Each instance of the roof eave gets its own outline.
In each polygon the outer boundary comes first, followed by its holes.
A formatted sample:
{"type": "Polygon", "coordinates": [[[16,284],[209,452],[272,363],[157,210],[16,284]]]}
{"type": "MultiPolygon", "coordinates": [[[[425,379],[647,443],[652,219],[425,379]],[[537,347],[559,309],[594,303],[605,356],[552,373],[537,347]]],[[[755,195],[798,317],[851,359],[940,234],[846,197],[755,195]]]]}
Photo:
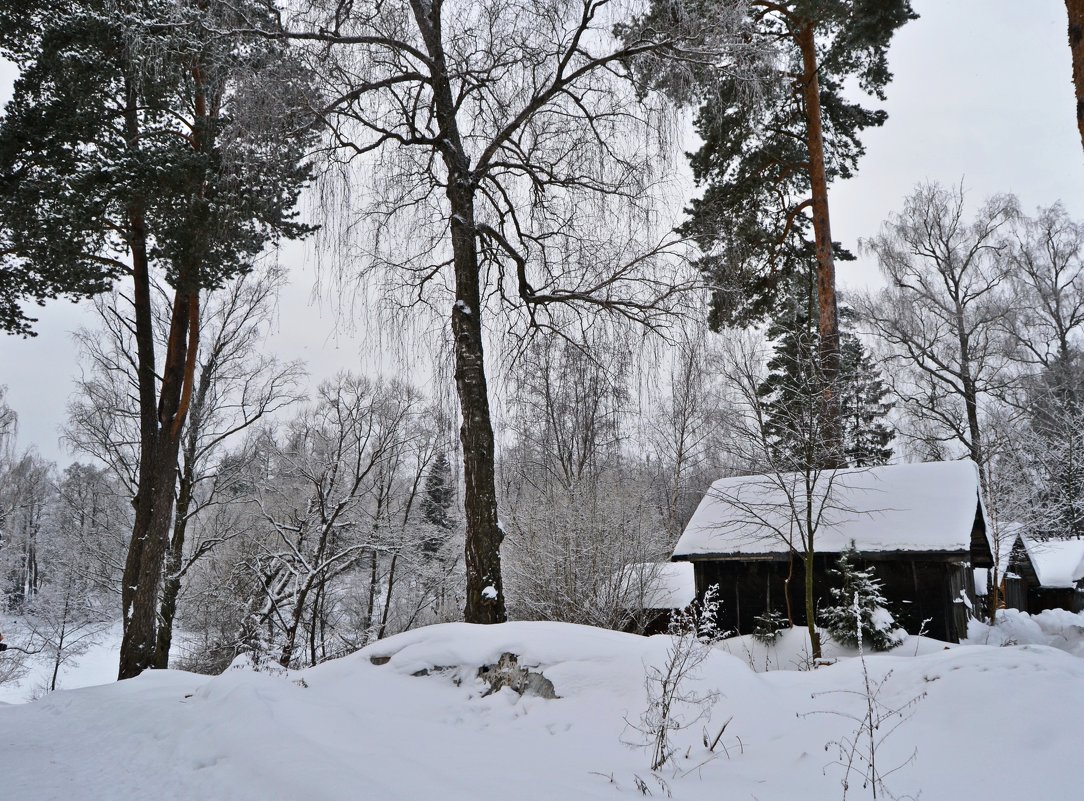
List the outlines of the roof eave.
{"type": "MultiPolygon", "coordinates": [[[[866,551],[859,549],[857,553],[861,558],[874,560],[895,558],[924,559],[935,561],[972,561],[972,552],[968,549],[940,550],[909,550],[905,549],[866,551]]],[[[735,552],[712,552],[689,554],[673,554],[671,561],[785,561],[792,556],[792,552],[782,551],[753,553],[735,552]]],[[[814,556],[839,556],[842,551],[817,550],[814,556]]]]}

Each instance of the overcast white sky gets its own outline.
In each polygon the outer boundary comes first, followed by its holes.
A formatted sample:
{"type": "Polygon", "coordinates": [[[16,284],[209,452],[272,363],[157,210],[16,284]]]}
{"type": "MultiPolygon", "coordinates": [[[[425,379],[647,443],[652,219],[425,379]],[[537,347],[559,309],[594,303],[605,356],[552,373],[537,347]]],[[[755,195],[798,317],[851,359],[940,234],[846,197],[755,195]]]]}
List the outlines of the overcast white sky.
{"type": "MultiPolygon", "coordinates": [[[[854,252],[859,238],[873,235],[889,213],[900,208],[904,197],[919,181],[964,182],[974,203],[995,192],[1014,191],[1027,209],[1061,200],[1075,217],[1084,217],[1084,156],[1076,129],[1063,0],[912,0],[920,19],[908,24],[894,39],[890,59],[895,76],[885,107],[891,115],[885,127],[866,135],[868,151],[855,179],[831,187],[833,236],[854,252]]],[[[0,335],[0,383],[8,386],[8,402],[20,415],[20,444],[36,444],[44,456],[66,463],[71,458],[59,447],[57,433],[78,367],[70,332],[88,319],[83,309],[60,301],[38,312],[37,338],[26,340],[0,335]]],[[[282,260],[291,268],[291,284],[280,300],[280,321],[272,345],[280,358],[305,360],[317,379],[341,369],[361,369],[377,362],[379,349],[355,336],[336,332],[335,310],[313,303],[314,258],[305,246],[287,248],[282,260]]],[[[876,265],[866,258],[839,268],[843,286],[863,286],[878,283],[876,265]]],[[[7,99],[14,76],[9,65],[0,64],[0,100],[7,99]]]]}

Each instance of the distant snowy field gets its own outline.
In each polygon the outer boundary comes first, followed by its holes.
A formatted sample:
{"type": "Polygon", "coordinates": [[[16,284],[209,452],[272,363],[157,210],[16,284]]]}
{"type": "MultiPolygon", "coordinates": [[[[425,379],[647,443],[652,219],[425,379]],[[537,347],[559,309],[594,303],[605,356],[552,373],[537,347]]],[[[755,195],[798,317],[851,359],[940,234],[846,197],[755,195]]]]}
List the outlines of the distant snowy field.
{"type": "MultiPolygon", "coordinates": [[[[73,689],[115,682],[117,676],[122,628],[120,620],[96,638],[84,654],[72,658],[60,667],[57,684],[59,689],[73,689]]],[[[51,682],[53,666],[46,655],[37,655],[26,660],[26,672],[17,681],[0,681],[0,704],[12,704],[25,702],[44,695],[51,682]]],[[[10,620],[0,620],[0,627],[8,641],[13,644],[25,644],[18,625],[10,620]]],[[[0,659],[6,658],[4,654],[0,654],[0,659]]]]}
{"type": "MultiPolygon", "coordinates": [[[[653,778],[642,736],[634,729],[646,704],[644,680],[646,668],[665,663],[670,641],[564,624],[512,623],[489,627],[447,623],[386,639],[352,656],[283,677],[234,668],[215,678],[174,671],[151,672],[124,683],[59,691],[31,703],[0,706],[0,799],[48,799],[262,801],[505,799],[578,801],[641,798],[638,781],[654,796],[679,799],[811,801],[844,797],[836,744],[853,736],[866,707],[862,661],[838,652],[836,665],[801,672],[805,643],[800,631],[787,632],[774,649],[737,638],[711,651],[690,691],[719,693],[709,715],[675,735],[676,761],[653,778]],[[487,696],[477,666],[495,663],[504,651],[551,680],[558,699],[520,696],[506,688],[487,696]],[[730,720],[714,753],[704,746],[730,720]]],[[[999,798],[1076,801],[1084,796],[1078,766],[1084,743],[1084,660],[1080,660],[1084,616],[1048,614],[1031,619],[1007,615],[1004,630],[974,626],[971,636],[994,644],[953,646],[912,638],[891,654],[866,658],[869,675],[882,708],[907,707],[904,717],[887,719],[877,736],[899,723],[875,752],[882,773],[902,764],[886,781],[893,795],[940,801],[999,798]],[[1065,645],[999,645],[1031,636],[1065,645]]],[[[80,684],[81,671],[115,670],[115,655],[105,660],[110,645],[88,653],[64,686],[80,684]]],[[[871,798],[854,772],[847,798],[871,798]]],[[[677,714],[690,721],[700,710],[678,705],[677,714]]]]}

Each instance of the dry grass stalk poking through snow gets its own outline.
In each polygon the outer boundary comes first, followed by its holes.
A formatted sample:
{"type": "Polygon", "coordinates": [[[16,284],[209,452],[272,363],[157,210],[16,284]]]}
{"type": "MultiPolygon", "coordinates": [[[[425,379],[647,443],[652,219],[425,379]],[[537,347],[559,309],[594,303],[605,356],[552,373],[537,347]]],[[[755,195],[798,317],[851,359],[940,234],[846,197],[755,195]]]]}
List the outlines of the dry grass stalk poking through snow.
{"type": "MultiPolygon", "coordinates": [[[[865,705],[860,715],[840,710],[826,710],[818,714],[833,714],[855,721],[858,727],[838,738],[825,744],[825,751],[836,750],[836,759],[830,764],[842,768],[842,799],[846,801],[853,777],[861,778],[863,789],[870,789],[872,798],[884,797],[897,801],[915,798],[909,795],[897,796],[890,791],[885,780],[891,775],[913,763],[917,755],[917,748],[902,762],[887,769],[878,764],[878,750],[887,738],[912,716],[915,706],[927,696],[923,692],[896,706],[887,704],[879,699],[892,674],[891,669],[879,680],[872,679],[862,644],[863,613],[857,591],[852,605],[863,684],[860,690],[835,690],[832,694],[860,695],[865,705]]],[[[826,693],[816,693],[815,698],[826,693]]]]}
{"type": "MultiPolygon", "coordinates": [[[[672,615],[669,631],[672,640],[664,665],[649,667],[645,681],[648,703],[637,724],[628,724],[647,740],[638,744],[651,748],[651,771],[658,771],[668,763],[676,752],[673,736],[709,715],[718,695],[717,690],[697,690],[692,685],[697,677],[697,670],[712,651],[712,643],[717,637],[716,619],[719,602],[716,598],[718,587],[711,587],[697,609],[695,605],[672,615]]],[[[711,749],[718,744],[720,737],[715,737],[711,749]]]]}

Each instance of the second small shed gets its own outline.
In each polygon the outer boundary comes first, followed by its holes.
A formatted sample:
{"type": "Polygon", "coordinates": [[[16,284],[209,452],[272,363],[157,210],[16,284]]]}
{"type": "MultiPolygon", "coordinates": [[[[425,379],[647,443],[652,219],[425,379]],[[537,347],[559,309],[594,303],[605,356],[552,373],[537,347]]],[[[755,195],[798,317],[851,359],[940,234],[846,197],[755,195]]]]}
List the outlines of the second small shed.
{"type": "Polygon", "coordinates": [[[1074,612],[1084,611],[1084,539],[1039,540],[1024,536],[1021,540],[1034,571],[1027,585],[1027,611],[1031,614],[1037,614],[1047,609],[1059,608],[1074,612]]]}
{"type": "Polygon", "coordinates": [[[687,563],[641,563],[626,565],[622,572],[621,580],[624,608],[628,611],[624,630],[647,635],[663,633],[668,631],[673,614],[690,606],[696,598],[693,566],[687,563]]]}

